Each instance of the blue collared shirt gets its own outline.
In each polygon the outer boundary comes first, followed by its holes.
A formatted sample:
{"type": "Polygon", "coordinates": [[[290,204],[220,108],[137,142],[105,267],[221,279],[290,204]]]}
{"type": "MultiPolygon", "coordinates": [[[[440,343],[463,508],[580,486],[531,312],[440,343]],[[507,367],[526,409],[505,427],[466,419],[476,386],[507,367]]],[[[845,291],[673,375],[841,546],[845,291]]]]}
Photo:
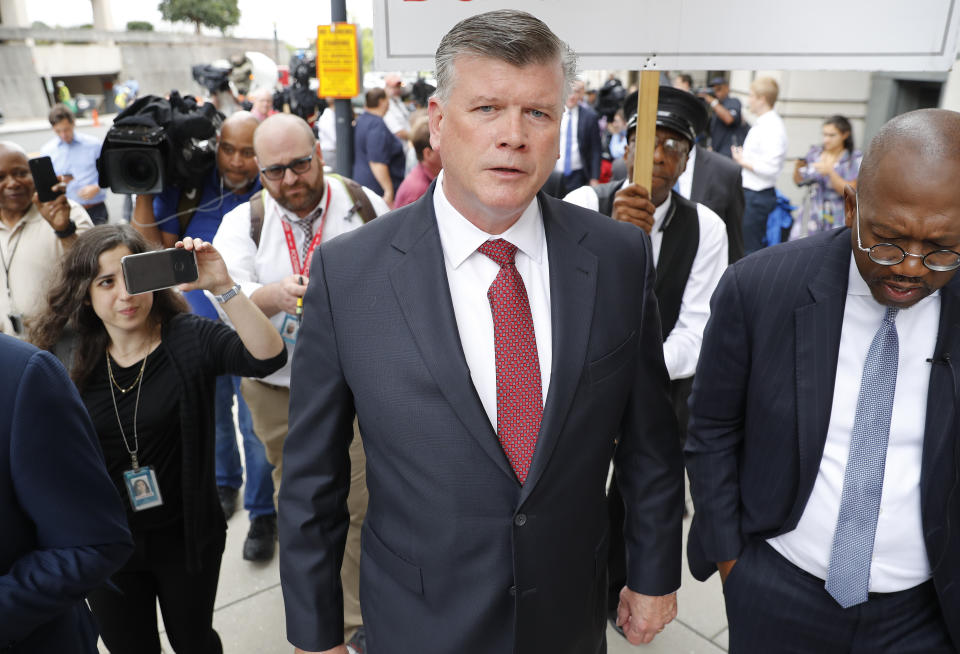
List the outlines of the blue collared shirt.
{"type": "Polygon", "coordinates": [[[98,182],[99,178],[96,166],[96,162],[101,153],[102,141],[75,130],[73,140],[68,144],[58,137],[51,140],[44,145],[41,151],[44,155],[50,156],[57,175],[72,175],[74,179],[67,185],[66,194],[68,198],[82,205],[89,205],[104,202],[107,194],[103,188],[91,199],[81,199],[77,193],[84,187],[98,182]]]}

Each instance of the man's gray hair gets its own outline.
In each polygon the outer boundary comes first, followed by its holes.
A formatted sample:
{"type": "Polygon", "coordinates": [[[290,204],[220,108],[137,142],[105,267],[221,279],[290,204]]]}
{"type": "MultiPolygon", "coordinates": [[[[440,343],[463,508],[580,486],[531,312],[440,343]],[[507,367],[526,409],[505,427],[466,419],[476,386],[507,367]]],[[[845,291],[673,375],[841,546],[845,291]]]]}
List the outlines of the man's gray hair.
{"type": "Polygon", "coordinates": [[[435,55],[435,71],[437,82],[435,96],[442,101],[446,101],[455,82],[454,64],[457,57],[464,55],[474,55],[494,58],[518,67],[534,64],[543,64],[560,61],[564,76],[563,100],[568,96],[577,70],[577,57],[571,48],[551,31],[547,25],[531,14],[517,10],[497,10],[466,18],[455,25],[441,40],[435,55]]]}

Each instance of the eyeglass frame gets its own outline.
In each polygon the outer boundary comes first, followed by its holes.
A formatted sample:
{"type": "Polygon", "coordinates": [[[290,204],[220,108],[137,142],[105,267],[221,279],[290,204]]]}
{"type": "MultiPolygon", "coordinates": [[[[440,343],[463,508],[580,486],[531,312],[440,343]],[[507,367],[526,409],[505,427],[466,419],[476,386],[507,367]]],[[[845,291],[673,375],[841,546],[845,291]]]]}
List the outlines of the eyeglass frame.
{"type": "Polygon", "coordinates": [[[858,192],[855,196],[856,210],[856,220],[857,244],[859,251],[867,253],[869,260],[878,265],[887,266],[900,265],[908,256],[919,258],[926,268],[934,272],[950,272],[960,268],[960,253],[944,248],[938,249],[922,255],[908,252],[898,245],[886,242],[877,243],[868,248],[864,248],[862,244],[860,225],[859,202],[858,192]],[[899,261],[891,262],[885,262],[876,260],[872,255],[874,248],[883,246],[892,247],[900,251],[902,255],[899,261]],[[940,267],[936,269],[926,262],[928,256],[943,252],[953,254],[957,259],[956,264],[949,268],[940,267]]]}
{"type": "Polygon", "coordinates": [[[259,172],[266,178],[271,181],[281,181],[284,177],[287,170],[291,170],[297,176],[305,174],[309,170],[314,155],[312,153],[303,157],[292,160],[285,164],[275,164],[264,168],[260,168],[259,172]],[[305,163],[307,165],[303,171],[298,172],[295,167],[305,163]],[[279,173],[276,177],[272,175],[279,173]]]}
{"type": "MultiPolygon", "coordinates": [[[[692,147],[686,139],[671,136],[661,139],[655,136],[654,143],[654,150],[659,146],[666,153],[679,157],[689,155],[690,151],[692,147]],[[674,148],[668,148],[666,144],[669,140],[679,144],[682,143],[688,144],[686,150],[674,148]]],[[[628,145],[633,142],[631,147],[635,147],[636,141],[636,129],[634,128],[628,136],[628,145]]]]}

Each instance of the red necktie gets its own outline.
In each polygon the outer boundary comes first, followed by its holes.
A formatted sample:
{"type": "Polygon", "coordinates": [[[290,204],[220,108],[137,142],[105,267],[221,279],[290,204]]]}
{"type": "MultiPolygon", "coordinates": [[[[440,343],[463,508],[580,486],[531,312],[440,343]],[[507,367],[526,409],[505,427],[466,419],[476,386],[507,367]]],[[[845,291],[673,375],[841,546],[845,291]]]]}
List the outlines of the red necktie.
{"type": "Polygon", "coordinates": [[[500,265],[500,270],[487,293],[493,315],[496,362],[497,408],[497,432],[502,447],[521,484],[525,482],[532,460],[543,411],[540,369],[532,316],[524,283],[515,265],[516,246],[503,239],[484,242],[477,250],[500,265]]]}

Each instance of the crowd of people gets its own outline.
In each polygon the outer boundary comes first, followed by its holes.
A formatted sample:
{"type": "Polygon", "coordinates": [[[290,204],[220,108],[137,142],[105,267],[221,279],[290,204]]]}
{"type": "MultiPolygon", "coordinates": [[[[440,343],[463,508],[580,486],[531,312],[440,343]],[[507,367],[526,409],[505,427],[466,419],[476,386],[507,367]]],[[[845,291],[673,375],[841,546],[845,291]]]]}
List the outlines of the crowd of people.
{"type": "Polygon", "coordinates": [[[607,623],[632,644],[650,643],[677,615],[685,473],[694,504],[686,559],[695,578],[721,577],[733,652],[960,652],[960,517],[957,377],[949,353],[960,346],[960,209],[952,166],[960,166],[960,113],[934,109],[909,112],[886,123],[863,154],[855,148],[850,120],[832,115],[822,124],[822,142],[794,163],[793,180],[807,195],[787,244],[773,215],[788,145],[774,78],[760,76],[750,83],[746,115],[724,76],[697,90],[689,73],[678,73],[658,91],[651,187],[634,183],[639,94],[613,78],[592,92],[576,75],[576,55],[542,21],[522,11],[498,10],[466,18],[444,35],[436,54],[436,90],[423,107],[412,107],[398,75],[367,91],[355,125],[355,162],[349,178],[324,170],[333,145],[317,123],[269,108],[266,93],[221,122],[214,166],[197,187],[137,196],[130,223],[108,220],[94,172],[99,151],[58,105],[50,113],[57,199],[40,202],[23,148],[0,142],[0,243],[4,272],[0,385],[11,399],[0,411],[0,522],[12,528],[0,550],[0,650],[13,652],[96,651],[98,635],[112,654],[160,652],[157,604],[172,648],[179,654],[224,651],[212,621],[227,524],[243,490],[249,525],[241,556],[250,561],[270,560],[279,544],[287,639],[300,653],[495,652],[574,654],[604,651],[607,623]],[[141,293],[129,292],[124,258],[162,247],[194,254],[197,280],[141,293]]]}

